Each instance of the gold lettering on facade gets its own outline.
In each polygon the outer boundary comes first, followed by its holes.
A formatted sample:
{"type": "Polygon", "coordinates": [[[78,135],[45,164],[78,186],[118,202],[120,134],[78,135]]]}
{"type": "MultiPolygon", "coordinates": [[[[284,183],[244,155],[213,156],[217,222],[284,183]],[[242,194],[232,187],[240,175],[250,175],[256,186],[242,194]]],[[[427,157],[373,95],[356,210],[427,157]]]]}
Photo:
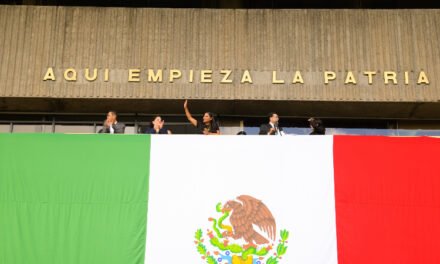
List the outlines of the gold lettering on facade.
{"type": "Polygon", "coordinates": [[[129,69],[128,81],[131,82],[140,82],[140,69],[129,69]]]}
{"type": "Polygon", "coordinates": [[[77,74],[76,70],[72,68],[69,68],[64,71],[64,79],[67,81],[76,81],[77,79],[77,74]]]}
{"type": "Polygon", "coordinates": [[[422,70],[419,74],[418,80],[417,83],[418,85],[423,84],[429,84],[429,81],[427,76],[425,72],[423,71],[422,70]]]}
{"type": "Polygon", "coordinates": [[[171,69],[169,73],[169,82],[172,83],[173,83],[175,79],[177,79],[181,78],[182,74],[180,70],[175,69],[171,69]]]}
{"type": "Polygon", "coordinates": [[[155,73],[153,69],[148,69],[148,82],[155,82],[162,83],[163,79],[163,73],[162,69],[158,69],[155,73]]]}
{"type": "MultiPolygon", "coordinates": [[[[288,72],[281,71],[276,71],[252,72],[248,70],[244,70],[240,73],[230,69],[214,70],[209,70],[205,69],[197,70],[190,69],[186,70],[176,69],[148,69],[134,68],[128,70],[128,82],[139,82],[144,81],[150,83],[161,83],[165,82],[172,83],[205,83],[232,84],[240,82],[240,84],[253,84],[253,74],[257,74],[258,84],[279,84],[283,85],[296,84],[307,84],[304,79],[301,71],[297,70],[290,73],[290,78],[288,72]],[[284,75],[280,76],[280,72],[284,75]]],[[[431,84],[426,71],[384,71],[379,75],[380,71],[366,70],[364,71],[347,71],[345,74],[334,71],[317,71],[308,73],[311,77],[311,85],[324,84],[326,85],[332,82],[339,85],[358,85],[359,83],[371,85],[376,84],[394,84],[411,85],[409,84],[426,85],[431,84]],[[318,81],[321,74],[323,74],[323,83],[318,81]]],[[[110,69],[91,68],[77,69],[74,68],[58,69],[48,66],[43,77],[43,81],[57,81],[58,77],[70,82],[82,81],[93,82],[100,80],[108,83],[113,73],[110,69]],[[57,76],[57,72],[62,73],[62,76],[57,76]]],[[[114,72],[118,75],[118,70],[114,72]]]]}
{"type": "Polygon", "coordinates": [[[201,75],[200,82],[203,83],[211,83],[213,82],[212,77],[212,70],[201,70],[200,77],[201,75]]]}
{"type": "Polygon", "coordinates": [[[346,76],[344,84],[355,84],[357,83],[352,71],[348,71],[346,76]]]}
{"type": "Polygon", "coordinates": [[[195,71],[191,70],[189,72],[189,83],[193,83],[194,76],[194,72],[195,71]]]}
{"type": "Polygon", "coordinates": [[[324,82],[325,84],[329,84],[329,81],[337,79],[336,78],[336,73],[332,71],[325,71],[324,74],[324,82]]]}
{"type": "Polygon", "coordinates": [[[243,83],[247,83],[252,84],[253,82],[252,78],[249,71],[247,70],[245,70],[242,75],[241,81],[242,85],[243,83]]]}
{"type": "Polygon", "coordinates": [[[397,84],[397,77],[396,72],[392,71],[384,71],[384,75],[383,73],[384,78],[384,82],[387,86],[391,80],[393,83],[393,84],[397,84]]]}
{"type": "Polygon", "coordinates": [[[224,75],[224,76],[220,82],[221,83],[232,83],[232,79],[228,79],[232,72],[231,70],[221,70],[220,73],[224,75]]]}
{"type": "Polygon", "coordinates": [[[54,72],[52,67],[49,67],[46,72],[44,76],[43,81],[45,81],[49,80],[54,81],[56,80],[54,72]]]}
{"type": "Polygon", "coordinates": [[[272,71],[272,83],[275,84],[281,84],[285,83],[285,81],[281,79],[278,79],[277,77],[277,73],[276,71],[272,71]]]}
{"type": "Polygon", "coordinates": [[[104,82],[108,82],[109,80],[109,70],[107,67],[104,71],[104,82]]]}
{"type": "Polygon", "coordinates": [[[90,76],[90,70],[91,69],[87,68],[86,67],[84,75],[86,80],[89,81],[94,81],[97,79],[98,73],[98,71],[95,67],[93,70],[93,76],[90,76]]]}
{"type": "Polygon", "coordinates": [[[295,84],[295,83],[299,83],[304,84],[304,81],[300,71],[296,71],[294,75],[292,83],[295,84]]]}
{"type": "Polygon", "coordinates": [[[368,76],[368,84],[370,84],[370,86],[373,82],[373,76],[376,75],[377,72],[375,71],[364,71],[363,74],[367,76],[368,76]]]}

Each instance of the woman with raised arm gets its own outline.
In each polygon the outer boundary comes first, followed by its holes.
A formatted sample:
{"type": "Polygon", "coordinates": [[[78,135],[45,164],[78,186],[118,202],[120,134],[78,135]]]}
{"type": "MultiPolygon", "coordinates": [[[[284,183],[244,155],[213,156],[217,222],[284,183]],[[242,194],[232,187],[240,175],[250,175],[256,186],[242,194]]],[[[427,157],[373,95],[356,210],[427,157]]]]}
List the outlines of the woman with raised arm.
{"type": "Polygon", "coordinates": [[[210,135],[218,135],[220,134],[220,130],[214,114],[210,112],[206,112],[203,117],[202,121],[199,121],[192,117],[192,116],[188,108],[188,100],[185,100],[184,104],[184,108],[186,116],[189,121],[192,125],[198,129],[201,134],[210,135]]]}

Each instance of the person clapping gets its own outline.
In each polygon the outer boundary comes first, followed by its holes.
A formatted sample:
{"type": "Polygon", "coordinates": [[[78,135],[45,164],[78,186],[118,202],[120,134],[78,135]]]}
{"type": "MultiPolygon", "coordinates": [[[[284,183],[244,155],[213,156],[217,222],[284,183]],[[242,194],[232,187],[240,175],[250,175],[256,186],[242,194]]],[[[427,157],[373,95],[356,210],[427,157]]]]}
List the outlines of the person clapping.
{"type": "Polygon", "coordinates": [[[155,116],[151,123],[152,123],[152,127],[147,130],[146,133],[149,134],[171,134],[171,131],[163,127],[165,122],[162,118],[161,116],[155,116]]]}
{"type": "Polygon", "coordinates": [[[114,111],[109,111],[107,114],[107,119],[104,121],[103,128],[98,131],[98,133],[121,134],[124,134],[125,132],[125,126],[124,124],[117,121],[117,113],[114,111]]]}

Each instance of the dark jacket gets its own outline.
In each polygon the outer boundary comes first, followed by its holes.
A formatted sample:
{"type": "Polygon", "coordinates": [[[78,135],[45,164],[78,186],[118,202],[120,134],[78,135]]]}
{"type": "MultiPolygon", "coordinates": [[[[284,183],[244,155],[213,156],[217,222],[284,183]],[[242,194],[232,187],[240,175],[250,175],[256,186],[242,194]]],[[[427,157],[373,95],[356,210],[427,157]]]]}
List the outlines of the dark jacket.
{"type": "MultiPolygon", "coordinates": [[[[125,132],[125,124],[118,122],[117,123],[112,125],[113,130],[114,128],[114,133],[117,134],[124,134],[125,132]]],[[[110,127],[106,126],[105,122],[102,129],[97,132],[100,133],[110,133],[110,127]]]]}
{"type": "Polygon", "coordinates": [[[325,135],[325,128],[323,127],[317,127],[319,128],[314,128],[310,134],[308,135],[325,135]]]}
{"type": "Polygon", "coordinates": [[[153,128],[149,128],[148,130],[147,128],[146,134],[168,134],[168,130],[165,128],[161,128],[157,133],[156,130],[153,128]]]}
{"type": "MultiPolygon", "coordinates": [[[[268,124],[262,124],[260,127],[259,135],[268,135],[269,132],[272,127],[271,124],[267,123],[268,124]]],[[[280,127],[278,127],[278,129],[280,132],[284,130],[280,127]]],[[[275,131],[274,133],[270,134],[271,135],[275,135],[275,131]]]]}

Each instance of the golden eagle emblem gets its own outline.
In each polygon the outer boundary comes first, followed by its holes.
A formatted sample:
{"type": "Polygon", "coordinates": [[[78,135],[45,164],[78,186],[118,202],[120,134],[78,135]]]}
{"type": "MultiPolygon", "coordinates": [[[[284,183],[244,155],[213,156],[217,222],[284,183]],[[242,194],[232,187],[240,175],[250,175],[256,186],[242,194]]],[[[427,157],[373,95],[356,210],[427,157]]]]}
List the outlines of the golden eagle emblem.
{"type": "Polygon", "coordinates": [[[213,224],[206,230],[206,238],[202,229],[198,229],[195,234],[195,242],[198,252],[206,263],[211,264],[278,264],[287,250],[287,240],[290,233],[286,230],[279,230],[280,238],[275,246],[277,232],[275,219],[268,207],[260,200],[248,195],[240,195],[234,200],[230,200],[224,203],[218,203],[216,207],[216,212],[222,214],[217,218],[211,216],[208,220],[213,224]],[[209,240],[209,244],[205,244],[205,240],[209,240]]]}
{"type": "Polygon", "coordinates": [[[226,234],[237,240],[242,238],[249,244],[246,246],[255,246],[269,243],[268,239],[275,240],[276,238],[276,225],[274,217],[270,211],[262,201],[247,195],[242,195],[236,198],[238,201],[231,200],[226,203],[223,208],[223,211],[230,211],[230,221],[233,230],[232,234],[228,233],[226,234]],[[254,225],[261,229],[267,236],[267,238],[264,237],[254,229],[254,225]]]}

